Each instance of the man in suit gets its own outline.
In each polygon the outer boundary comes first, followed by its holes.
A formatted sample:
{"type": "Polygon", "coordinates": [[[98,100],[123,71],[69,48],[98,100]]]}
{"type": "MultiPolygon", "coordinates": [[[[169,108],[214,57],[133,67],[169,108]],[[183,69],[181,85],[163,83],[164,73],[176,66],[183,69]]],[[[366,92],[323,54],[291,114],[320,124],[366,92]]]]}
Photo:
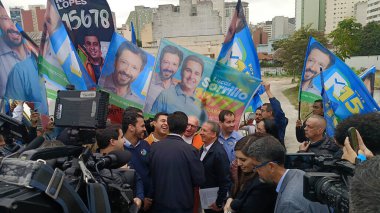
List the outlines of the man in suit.
{"type": "Polygon", "coordinates": [[[188,119],[185,113],[181,112],[175,112],[169,115],[167,119],[170,134],[158,143],[153,143],[151,147],[151,151],[149,159],[151,173],[153,182],[154,192],[154,197],[153,212],[174,213],[178,212],[185,213],[190,213],[193,211],[194,197],[194,192],[193,188],[201,185],[204,181],[204,170],[197,151],[195,148],[188,144],[182,139],[182,135],[185,131],[188,123],[188,119]]]}
{"type": "Polygon", "coordinates": [[[285,149],[278,140],[271,136],[266,136],[261,138],[250,145],[248,153],[252,158],[254,166],[254,170],[258,173],[260,178],[263,182],[270,183],[277,185],[276,190],[278,194],[274,213],[284,213],[307,212],[330,212],[327,206],[320,203],[307,200],[303,195],[303,177],[305,173],[303,171],[296,169],[284,169],[285,153],[285,149]]]}
{"type": "Polygon", "coordinates": [[[200,151],[201,156],[200,157],[204,167],[206,180],[204,184],[202,184],[200,188],[208,188],[219,187],[217,199],[208,207],[211,209],[205,209],[205,213],[212,212],[221,212],[223,209],[223,204],[227,198],[227,193],[230,187],[231,182],[230,175],[229,165],[230,165],[228,157],[226,152],[222,144],[217,141],[220,131],[218,123],[211,121],[206,121],[202,126],[200,133],[200,135],[204,144],[200,151]]]}

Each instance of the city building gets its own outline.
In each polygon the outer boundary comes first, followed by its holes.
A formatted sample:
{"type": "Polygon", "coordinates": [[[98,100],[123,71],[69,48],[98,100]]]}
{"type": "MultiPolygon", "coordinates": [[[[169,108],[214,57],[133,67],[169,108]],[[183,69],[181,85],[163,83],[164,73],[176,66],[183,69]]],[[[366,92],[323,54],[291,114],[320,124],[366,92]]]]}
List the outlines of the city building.
{"type": "MultiPolygon", "coordinates": [[[[305,27],[309,25],[313,29],[320,31],[325,31],[326,6],[326,0],[296,0],[295,3],[295,30],[299,30],[301,27],[305,27]]],[[[335,0],[334,1],[330,0],[328,1],[331,2],[335,2],[335,0]]]]}
{"type": "Polygon", "coordinates": [[[339,22],[343,20],[351,17],[355,17],[355,11],[354,7],[356,3],[357,3],[363,0],[336,0],[332,1],[326,1],[326,21],[325,34],[328,34],[334,30],[337,26],[339,22]]]}
{"type": "Polygon", "coordinates": [[[268,41],[272,39],[272,21],[267,21],[265,22],[261,22],[254,26],[254,29],[261,28],[263,29],[263,32],[267,33],[268,37],[268,41]]]}
{"type": "MultiPolygon", "coordinates": [[[[223,34],[226,34],[231,22],[231,20],[235,12],[236,8],[237,2],[226,2],[224,3],[225,17],[225,23],[223,26],[223,34]]],[[[249,24],[249,12],[248,3],[246,2],[242,2],[242,5],[246,20],[247,24],[249,24]]]]}
{"type": "Polygon", "coordinates": [[[152,23],[153,19],[153,15],[156,11],[156,8],[153,8],[141,6],[135,6],[135,10],[130,12],[129,16],[125,24],[129,26],[132,21],[133,23],[136,34],[136,38],[137,40],[141,40],[141,31],[144,27],[147,24],[152,23]]]}
{"type": "Polygon", "coordinates": [[[290,18],[282,16],[277,16],[272,19],[272,40],[278,40],[287,38],[294,33],[295,27],[295,22],[294,18],[290,18]]]}
{"type": "Polygon", "coordinates": [[[25,10],[19,7],[10,7],[10,16],[13,21],[18,23],[24,30],[26,32],[41,32],[43,31],[44,19],[44,15],[46,10],[44,5],[29,5],[28,10],[25,10]]]}
{"type": "Polygon", "coordinates": [[[367,23],[374,21],[379,22],[380,20],[380,0],[368,0],[367,3],[367,23]]]}
{"type": "Polygon", "coordinates": [[[123,36],[123,37],[129,41],[131,41],[131,34],[130,25],[126,24],[122,24],[122,26],[116,29],[116,32],[123,36]]]}
{"type": "Polygon", "coordinates": [[[268,33],[264,32],[264,29],[262,27],[258,27],[260,28],[257,28],[252,31],[252,35],[254,43],[256,46],[257,48],[257,45],[262,44],[267,44],[268,42],[268,33]]]}
{"type": "Polygon", "coordinates": [[[363,26],[365,26],[367,22],[367,10],[368,6],[367,1],[359,1],[361,2],[357,2],[354,6],[354,16],[356,20],[356,22],[360,23],[363,26]]]}

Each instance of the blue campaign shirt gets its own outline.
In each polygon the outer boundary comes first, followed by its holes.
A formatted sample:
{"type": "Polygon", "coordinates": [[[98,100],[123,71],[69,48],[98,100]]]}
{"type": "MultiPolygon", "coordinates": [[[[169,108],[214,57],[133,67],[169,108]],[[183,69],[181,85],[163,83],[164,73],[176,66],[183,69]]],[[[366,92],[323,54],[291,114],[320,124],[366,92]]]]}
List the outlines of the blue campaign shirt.
{"type": "Polygon", "coordinates": [[[226,139],[223,136],[221,132],[219,135],[218,140],[223,146],[227,153],[230,164],[235,158],[235,153],[234,149],[236,142],[242,138],[242,136],[239,132],[235,131],[233,131],[230,136],[226,139]]]}
{"type": "Polygon", "coordinates": [[[12,99],[18,100],[29,101],[34,102],[35,108],[39,112],[44,114],[48,114],[48,110],[45,85],[43,81],[38,74],[37,65],[36,60],[31,56],[16,64],[11,71],[9,75],[6,87],[5,97],[12,99]]]}
{"type": "Polygon", "coordinates": [[[278,193],[280,191],[282,183],[285,177],[289,170],[290,169],[286,169],[285,173],[283,174],[278,184],[277,183],[276,192],[278,193]]]}
{"type": "Polygon", "coordinates": [[[161,112],[172,113],[176,111],[181,111],[189,115],[193,115],[199,118],[201,123],[207,120],[207,115],[205,111],[201,109],[201,104],[199,100],[193,96],[189,96],[184,93],[179,84],[174,87],[171,87],[167,89],[162,91],[158,96],[154,102],[152,108],[151,113],[156,113],[161,112]]]}
{"type": "Polygon", "coordinates": [[[125,139],[124,146],[125,150],[131,152],[132,156],[131,161],[127,164],[132,168],[130,169],[135,169],[136,171],[140,176],[143,182],[144,186],[144,193],[146,197],[151,197],[152,192],[151,181],[148,163],[148,155],[150,151],[150,145],[144,140],[139,140],[135,147],[128,140],[124,138],[125,139]]]}

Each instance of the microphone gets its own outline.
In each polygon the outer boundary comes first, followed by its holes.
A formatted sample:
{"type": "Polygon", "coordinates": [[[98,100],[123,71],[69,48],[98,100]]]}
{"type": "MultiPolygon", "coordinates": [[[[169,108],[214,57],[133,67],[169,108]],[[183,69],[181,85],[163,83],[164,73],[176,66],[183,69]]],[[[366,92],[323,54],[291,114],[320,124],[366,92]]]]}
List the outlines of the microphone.
{"type": "Polygon", "coordinates": [[[105,156],[100,158],[96,164],[97,169],[101,170],[102,169],[106,168],[111,169],[115,169],[119,168],[123,166],[129,162],[131,158],[131,154],[129,151],[121,150],[116,150],[118,151],[113,151],[109,153],[109,154],[105,156]]]}
{"type": "Polygon", "coordinates": [[[45,140],[45,138],[41,136],[38,136],[29,143],[26,146],[22,151],[24,152],[30,150],[35,149],[41,146],[42,144],[45,140]]]}

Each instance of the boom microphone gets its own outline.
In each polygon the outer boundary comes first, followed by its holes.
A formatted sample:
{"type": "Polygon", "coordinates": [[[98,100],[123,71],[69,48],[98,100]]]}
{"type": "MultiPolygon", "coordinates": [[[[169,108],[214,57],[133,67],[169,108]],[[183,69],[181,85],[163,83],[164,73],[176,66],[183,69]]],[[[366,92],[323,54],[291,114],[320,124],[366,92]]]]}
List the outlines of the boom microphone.
{"type": "Polygon", "coordinates": [[[115,169],[119,168],[123,166],[129,162],[131,158],[131,153],[128,151],[123,150],[119,150],[117,151],[113,151],[109,153],[109,154],[105,156],[100,158],[98,162],[96,163],[96,167],[100,170],[106,168],[111,169],[115,169]]]}

